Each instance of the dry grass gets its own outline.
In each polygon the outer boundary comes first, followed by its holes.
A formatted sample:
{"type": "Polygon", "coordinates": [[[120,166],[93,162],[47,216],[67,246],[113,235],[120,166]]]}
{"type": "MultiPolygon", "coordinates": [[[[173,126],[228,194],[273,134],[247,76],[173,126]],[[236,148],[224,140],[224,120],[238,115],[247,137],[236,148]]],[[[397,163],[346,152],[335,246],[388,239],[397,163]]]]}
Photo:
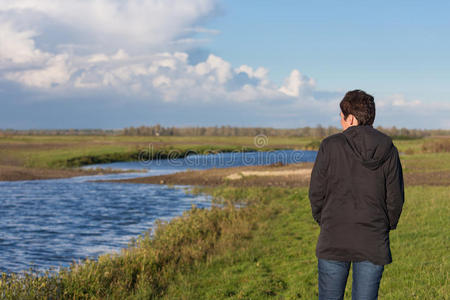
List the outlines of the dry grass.
{"type": "Polygon", "coordinates": [[[431,153],[450,152],[450,138],[439,138],[441,139],[428,140],[423,143],[422,147],[422,151],[426,153],[431,153]]]}

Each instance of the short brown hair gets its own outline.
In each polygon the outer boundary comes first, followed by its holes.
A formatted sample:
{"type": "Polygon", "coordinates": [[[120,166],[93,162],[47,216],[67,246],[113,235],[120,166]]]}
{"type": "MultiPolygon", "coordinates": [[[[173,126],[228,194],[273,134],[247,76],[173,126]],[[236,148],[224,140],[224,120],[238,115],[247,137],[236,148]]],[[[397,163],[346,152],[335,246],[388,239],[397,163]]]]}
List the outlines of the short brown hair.
{"type": "Polygon", "coordinates": [[[340,107],[345,119],[351,114],[355,116],[358,121],[358,125],[368,125],[372,126],[375,118],[375,106],[374,97],[368,94],[361,90],[353,90],[346,93],[346,94],[340,103],[340,107]]]}

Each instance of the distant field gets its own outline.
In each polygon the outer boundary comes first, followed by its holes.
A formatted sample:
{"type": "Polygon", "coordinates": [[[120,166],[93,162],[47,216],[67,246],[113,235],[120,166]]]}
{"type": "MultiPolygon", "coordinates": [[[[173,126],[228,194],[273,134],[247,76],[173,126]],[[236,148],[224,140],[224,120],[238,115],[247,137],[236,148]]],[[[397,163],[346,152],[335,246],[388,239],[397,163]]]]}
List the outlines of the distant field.
{"type": "Polygon", "coordinates": [[[284,149],[315,149],[320,141],[309,138],[285,138],[281,137],[258,140],[263,143],[264,147],[260,147],[253,137],[165,137],[95,136],[16,136],[0,136],[0,180],[15,180],[57,178],[93,174],[94,171],[89,171],[73,169],[84,165],[122,161],[135,161],[142,158],[148,159],[150,154],[163,158],[168,156],[172,158],[182,156],[188,152],[203,153],[214,151],[218,152],[284,149]]]}
{"type": "MultiPolygon", "coordinates": [[[[177,155],[182,156],[189,151],[200,153],[211,151],[229,151],[289,149],[305,149],[310,150],[317,149],[320,143],[320,139],[301,137],[268,137],[258,141],[265,145],[261,148],[254,136],[242,137],[186,137],[170,136],[154,137],[132,136],[30,136],[16,135],[16,136],[0,136],[0,180],[32,179],[66,177],[79,175],[88,171],[76,170],[72,168],[94,163],[104,163],[118,161],[138,160],[142,154],[152,153],[156,155],[177,155]]],[[[439,181],[442,176],[441,172],[447,172],[450,168],[448,156],[450,152],[449,138],[421,138],[417,139],[405,139],[393,140],[402,155],[402,161],[405,165],[405,173],[413,172],[428,172],[431,177],[439,181]],[[438,154],[429,151],[440,151],[438,154]]]]}
{"type": "MultiPolygon", "coordinates": [[[[32,167],[63,167],[70,166],[67,162],[76,158],[87,157],[96,157],[100,159],[106,155],[123,155],[123,159],[132,154],[153,147],[153,149],[191,150],[207,150],[208,146],[212,149],[231,148],[237,150],[244,147],[253,148],[264,150],[285,148],[286,149],[316,149],[321,141],[313,138],[295,137],[268,137],[265,141],[265,147],[257,148],[254,137],[184,137],[166,136],[162,137],[98,136],[17,136],[0,137],[0,165],[8,165],[32,167]]],[[[400,152],[411,154],[421,154],[424,143],[442,140],[437,138],[425,138],[423,139],[401,140],[394,140],[395,145],[399,148],[400,152]]]]}
{"type": "MultiPolygon", "coordinates": [[[[244,147],[257,148],[254,141],[254,137],[156,137],[100,136],[14,136],[12,137],[0,137],[0,164],[33,167],[63,167],[68,160],[86,156],[97,157],[101,157],[107,154],[128,155],[153,147],[153,149],[191,150],[200,150],[229,148],[238,150],[244,147]]],[[[267,144],[263,149],[284,148],[303,148],[314,140],[309,138],[298,138],[268,137],[267,144]]]]}

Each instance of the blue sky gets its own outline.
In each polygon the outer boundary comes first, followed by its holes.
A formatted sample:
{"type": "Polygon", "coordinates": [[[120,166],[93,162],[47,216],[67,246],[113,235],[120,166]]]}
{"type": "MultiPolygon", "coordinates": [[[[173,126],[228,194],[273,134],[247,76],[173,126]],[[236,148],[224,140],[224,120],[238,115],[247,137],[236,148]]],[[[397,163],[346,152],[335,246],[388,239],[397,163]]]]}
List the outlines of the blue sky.
{"type": "Polygon", "coordinates": [[[101,0],[96,1],[0,0],[0,128],[119,128],[160,123],[166,126],[268,126],[283,128],[323,125],[339,126],[338,104],[347,90],[362,89],[375,96],[377,114],[374,125],[414,128],[450,128],[450,41],[449,3],[445,1],[380,1],[374,2],[350,1],[226,1],[204,0],[137,1],[101,0]]]}
{"type": "Polygon", "coordinates": [[[323,89],[344,90],[360,87],[369,90],[375,94],[403,93],[408,97],[418,97],[430,100],[449,100],[450,90],[449,80],[450,60],[450,19],[448,15],[450,8],[450,2],[446,1],[276,1],[242,1],[231,0],[224,2],[225,15],[214,20],[211,25],[222,33],[210,43],[210,49],[222,57],[237,64],[262,65],[270,69],[274,80],[281,82],[284,76],[294,67],[314,78],[323,89]]]}

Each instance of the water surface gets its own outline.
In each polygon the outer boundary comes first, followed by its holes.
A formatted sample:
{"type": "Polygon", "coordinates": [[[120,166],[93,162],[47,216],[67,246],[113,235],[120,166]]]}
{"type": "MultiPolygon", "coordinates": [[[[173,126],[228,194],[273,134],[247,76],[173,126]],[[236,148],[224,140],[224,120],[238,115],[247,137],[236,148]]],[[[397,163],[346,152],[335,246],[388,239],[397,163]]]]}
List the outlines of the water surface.
{"type": "Polygon", "coordinates": [[[100,254],[115,252],[127,246],[128,242],[152,227],[156,219],[168,220],[191,208],[192,203],[201,208],[211,207],[211,198],[206,195],[193,195],[185,193],[191,187],[179,185],[171,187],[165,185],[98,182],[89,182],[94,179],[114,179],[165,174],[191,169],[205,169],[215,167],[224,167],[248,165],[260,165],[278,162],[289,163],[304,161],[314,161],[317,151],[302,151],[282,150],[270,152],[224,153],[212,155],[193,155],[182,159],[115,163],[90,166],[91,167],[107,167],[121,169],[146,169],[147,172],[84,176],[62,179],[5,182],[0,182],[0,271],[5,272],[25,270],[32,266],[40,270],[61,266],[68,266],[70,262],[88,257],[95,258],[100,254]]]}

